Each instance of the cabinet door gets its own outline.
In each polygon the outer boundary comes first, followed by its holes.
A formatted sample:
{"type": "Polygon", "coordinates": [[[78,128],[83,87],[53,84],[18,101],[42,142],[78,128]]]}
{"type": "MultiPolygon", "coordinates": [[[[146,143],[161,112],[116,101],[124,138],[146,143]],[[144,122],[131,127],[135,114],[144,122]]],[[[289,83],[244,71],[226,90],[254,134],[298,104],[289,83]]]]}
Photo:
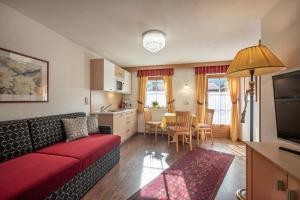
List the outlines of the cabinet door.
{"type": "Polygon", "coordinates": [[[292,197],[291,200],[299,200],[300,200],[300,182],[296,179],[291,176],[288,176],[288,192],[294,192],[294,199],[292,197]]]}
{"type": "Polygon", "coordinates": [[[113,121],[113,131],[114,129],[113,133],[114,135],[118,135],[121,136],[121,142],[124,142],[125,141],[127,137],[126,136],[126,128],[125,113],[117,113],[119,114],[114,114],[113,121]]]}
{"type": "Polygon", "coordinates": [[[112,63],[104,59],[104,68],[103,85],[103,90],[108,91],[114,91],[116,89],[115,74],[115,65],[112,63]]]}
{"type": "Polygon", "coordinates": [[[287,174],[275,166],[269,161],[265,158],[256,152],[252,151],[252,199],[255,200],[265,200],[269,199],[276,200],[283,200],[287,199],[287,194],[286,190],[282,191],[277,189],[277,182],[282,180],[286,187],[287,185],[287,174]]]}
{"type": "Polygon", "coordinates": [[[123,87],[123,93],[130,94],[131,94],[131,73],[127,71],[125,71],[125,77],[123,87]]]}

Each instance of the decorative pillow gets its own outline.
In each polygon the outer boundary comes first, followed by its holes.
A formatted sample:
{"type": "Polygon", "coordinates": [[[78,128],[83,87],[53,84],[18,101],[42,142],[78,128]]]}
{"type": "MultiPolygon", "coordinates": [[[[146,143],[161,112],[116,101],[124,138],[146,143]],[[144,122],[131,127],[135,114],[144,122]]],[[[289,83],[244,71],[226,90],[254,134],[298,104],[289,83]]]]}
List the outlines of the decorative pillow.
{"type": "Polygon", "coordinates": [[[70,119],[62,119],[65,128],[66,136],[66,142],[78,139],[83,137],[87,137],[88,136],[87,123],[87,118],[85,117],[76,117],[78,118],[70,119]]]}
{"type": "Polygon", "coordinates": [[[87,119],[87,126],[88,132],[89,134],[98,133],[99,131],[98,124],[98,120],[96,116],[92,115],[90,116],[88,116],[87,119]]]}

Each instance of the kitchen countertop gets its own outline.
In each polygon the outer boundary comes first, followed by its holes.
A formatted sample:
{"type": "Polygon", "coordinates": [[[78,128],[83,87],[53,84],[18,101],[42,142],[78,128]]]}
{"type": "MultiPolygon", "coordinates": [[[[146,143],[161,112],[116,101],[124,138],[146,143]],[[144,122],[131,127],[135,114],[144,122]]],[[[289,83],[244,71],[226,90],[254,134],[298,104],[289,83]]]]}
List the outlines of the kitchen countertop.
{"type": "Polygon", "coordinates": [[[94,115],[101,115],[99,114],[104,115],[102,114],[106,115],[110,115],[123,113],[131,111],[136,111],[136,108],[129,108],[131,109],[117,110],[119,111],[109,112],[110,111],[106,112],[92,112],[89,114],[94,115]]]}

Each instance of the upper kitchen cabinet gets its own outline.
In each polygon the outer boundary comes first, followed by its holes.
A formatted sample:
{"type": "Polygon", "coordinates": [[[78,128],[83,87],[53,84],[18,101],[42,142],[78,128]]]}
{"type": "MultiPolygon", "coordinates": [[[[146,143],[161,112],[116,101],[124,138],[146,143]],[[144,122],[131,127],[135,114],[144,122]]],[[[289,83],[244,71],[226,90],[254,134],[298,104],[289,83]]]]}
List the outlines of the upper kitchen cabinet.
{"type": "Polygon", "coordinates": [[[91,82],[91,90],[100,90],[114,92],[129,94],[131,93],[131,73],[128,72],[122,68],[104,59],[92,59],[91,62],[91,68],[90,72],[91,82]]]}
{"type": "Polygon", "coordinates": [[[124,82],[123,93],[127,94],[131,94],[131,73],[127,71],[123,70],[125,71],[124,80],[124,82]]]}

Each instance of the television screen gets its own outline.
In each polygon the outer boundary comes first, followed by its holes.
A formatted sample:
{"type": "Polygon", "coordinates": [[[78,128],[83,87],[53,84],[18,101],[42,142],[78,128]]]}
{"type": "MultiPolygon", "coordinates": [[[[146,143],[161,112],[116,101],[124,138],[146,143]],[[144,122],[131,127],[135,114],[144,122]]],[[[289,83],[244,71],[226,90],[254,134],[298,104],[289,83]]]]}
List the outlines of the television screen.
{"type": "Polygon", "coordinates": [[[297,72],[294,72],[273,76],[274,98],[277,99],[296,98],[300,98],[300,71],[295,71],[297,72]]]}
{"type": "Polygon", "coordinates": [[[277,134],[279,138],[295,142],[300,144],[300,70],[295,72],[273,76],[273,85],[275,105],[276,120],[277,130],[277,134]]]}

